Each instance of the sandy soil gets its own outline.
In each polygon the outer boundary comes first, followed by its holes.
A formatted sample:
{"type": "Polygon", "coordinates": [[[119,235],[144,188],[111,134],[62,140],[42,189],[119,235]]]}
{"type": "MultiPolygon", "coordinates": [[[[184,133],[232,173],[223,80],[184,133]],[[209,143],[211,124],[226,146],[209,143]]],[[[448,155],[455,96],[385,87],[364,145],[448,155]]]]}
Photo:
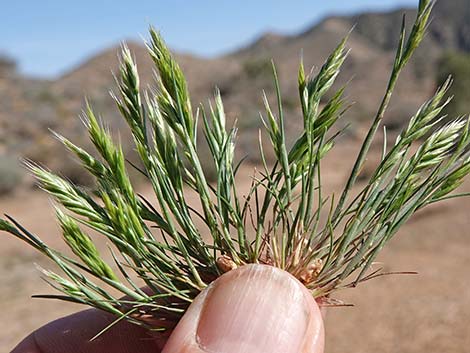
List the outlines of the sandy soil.
{"type": "MultiPolygon", "coordinates": [[[[470,345],[470,247],[470,199],[460,199],[447,202],[420,213],[400,231],[397,237],[386,247],[380,259],[388,270],[399,271],[418,271],[418,276],[388,276],[365,283],[354,290],[350,289],[338,294],[340,298],[356,306],[348,308],[334,308],[329,310],[326,321],[327,353],[362,352],[375,352],[428,353],[432,352],[461,353],[468,352],[470,345]]],[[[35,252],[16,239],[1,233],[0,261],[0,352],[7,352],[24,336],[41,325],[53,319],[81,309],[79,306],[40,299],[31,299],[31,295],[53,292],[41,279],[33,264],[48,266],[35,252]]],[[[0,211],[12,215],[45,240],[60,247],[62,246],[57,227],[53,221],[51,203],[41,192],[24,192],[8,199],[0,199],[0,211]]],[[[345,160],[350,164],[351,149],[345,146],[337,149],[325,168],[327,188],[331,190],[338,190],[345,178],[345,160]]],[[[150,194],[150,188],[143,188],[143,193],[150,194]]],[[[470,182],[463,187],[470,191],[470,182]]],[[[249,183],[248,177],[243,183],[249,183]]]]}

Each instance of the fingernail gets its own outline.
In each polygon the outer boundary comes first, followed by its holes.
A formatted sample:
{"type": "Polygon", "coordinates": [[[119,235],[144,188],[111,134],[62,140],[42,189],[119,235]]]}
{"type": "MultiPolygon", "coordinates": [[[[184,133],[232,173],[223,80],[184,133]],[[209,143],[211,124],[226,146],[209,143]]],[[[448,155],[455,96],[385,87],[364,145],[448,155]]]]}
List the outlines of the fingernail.
{"type": "Polygon", "coordinates": [[[197,338],[200,348],[209,353],[255,353],[259,352],[282,353],[297,353],[301,352],[309,321],[309,311],[305,296],[298,281],[285,272],[270,266],[248,265],[242,271],[238,270],[221,277],[214,285],[208,293],[202,310],[197,330],[197,338]]]}

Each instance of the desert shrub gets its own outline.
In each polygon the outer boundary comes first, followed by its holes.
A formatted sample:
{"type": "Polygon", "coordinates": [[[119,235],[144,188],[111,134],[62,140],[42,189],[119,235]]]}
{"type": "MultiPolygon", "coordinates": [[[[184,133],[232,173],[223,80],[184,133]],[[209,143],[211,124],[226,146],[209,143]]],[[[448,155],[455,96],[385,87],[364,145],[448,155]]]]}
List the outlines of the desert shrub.
{"type": "Polygon", "coordinates": [[[288,96],[283,98],[282,101],[283,107],[288,111],[295,111],[298,107],[298,98],[299,97],[291,95],[293,96],[288,96]]]}
{"type": "Polygon", "coordinates": [[[0,75],[7,73],[10,73],[16,71],[16,63],[13,59],[6,55],[2,53],[0,53],[0,75]]]}
{"type": "Polygon", "coordinates": [[[448,75],[452,75],[454,82],[448,93],[449,96],[453,96],[453,99],[447,107],[445,112],[451,117],[461,116],[470,110],[470,55],[465,53],[453,52],[448,52],[443,55],[438,64],[437,84],[441,85],[446,80],[448,75]]]}
{"type": "Polygon", "coordinates": [[[272,68],[270,60],[263,58],[252,59],[246,60],[243,64],[243,70],[246,75],[252,79],[271,79],[272,75],[272,68]]]}
{"type": "Polygon", "coordinates": [[[21,168],[17,159],[7,156],[0,155],[0,197],[4,196],[12,192],[21,182],[23,173],[21,168]]]}

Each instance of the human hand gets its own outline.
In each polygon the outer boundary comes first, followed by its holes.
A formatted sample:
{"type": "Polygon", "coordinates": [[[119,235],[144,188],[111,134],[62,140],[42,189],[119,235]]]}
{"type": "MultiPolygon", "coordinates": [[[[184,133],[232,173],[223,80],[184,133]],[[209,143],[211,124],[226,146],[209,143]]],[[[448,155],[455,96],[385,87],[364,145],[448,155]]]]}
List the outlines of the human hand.
{"type": "Polygon", "coordinates": [[[288,273],[271,266],[257,265],[248,265],[228,272],[215,281],[196,298],[169,337],[164,335],[154,336],[142,328],[124,321],[118,323],[94,341],[89,339],[115,319],[111,315],[94,309],[84,311],[52,322],[32,333],[15,348],[11,353],[184,353],[317,353],[322,353],[324,344],[323,320],[317,304],[304,286],[288,273]]]}

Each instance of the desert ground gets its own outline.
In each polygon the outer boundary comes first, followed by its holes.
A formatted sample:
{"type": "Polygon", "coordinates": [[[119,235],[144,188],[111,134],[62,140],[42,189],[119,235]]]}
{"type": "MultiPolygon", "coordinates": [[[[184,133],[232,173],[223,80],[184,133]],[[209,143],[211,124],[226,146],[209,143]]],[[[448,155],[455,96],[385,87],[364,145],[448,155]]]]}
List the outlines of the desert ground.
{"type": "MultiPolygon", "coordinates": [[[[355,306],[328,309],[326,320],[327,353],[360,352],[374,352],[429,353],[433,352],[462,353],[469,351],[470,343],[470,227],[470,198],[447,201],[422,211],[404,226],[383,252],[379,260],[387,271],[418,271],[418,275],[387,276],[367,282],[356,288],[337,293],[337,297],[355,306]]],[[[29,332],[51,320],[82,309],[82,307],[65,303],[31,298],[33,294],[53,293],[53,289],[41,280],[34,263],[46,267],[51,265],[24,244],[6,234],[1,234],[0,259],[0,352],[8,352],[29,332]]],[[[53,216],[52,203],[41,191],[22,190],[12,197],[0,199],[0,211],[11,215],[48,242],[59,247],[63,247],[53,216]]],[[[339,190],[345,181],[346,174],[349,170],[354,150],[346,143],[336,148],[323,169],[328,190],[339,190]]],[[[248,170],[240,184],[248,185],[250,180],[248,170]]],[[[141,192],[151,196],[151,188],[143,186],[141,192]]],[[[465,183],[461,189],[470,191],[470,183],[465,183]]]]}

